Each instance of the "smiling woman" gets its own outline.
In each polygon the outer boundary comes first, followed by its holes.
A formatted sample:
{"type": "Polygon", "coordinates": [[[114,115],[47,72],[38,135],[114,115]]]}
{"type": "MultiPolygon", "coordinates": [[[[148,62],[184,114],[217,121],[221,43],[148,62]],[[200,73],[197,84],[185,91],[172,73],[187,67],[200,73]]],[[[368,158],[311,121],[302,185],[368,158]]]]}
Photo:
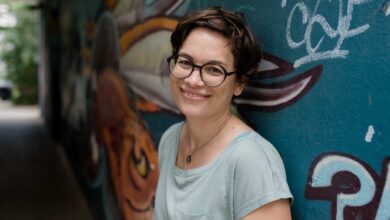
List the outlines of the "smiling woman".
{"type": "Polygon", "coordinates": [[[185,116],[189,119],[188,117],[196,119],[200,118],[207,120],[211,120],[222,119],[229,115],[230,106],[233,95],[239,96],[243,89],[244,84],[237,81],[236,76],[231,75],[227,78],[226,69],[230,72],[234,72],[234,68],[233,64],[234,58],[228,46],[228,40],[220,34],[214,31],[204,28],[197,28],[192,30],[184,42],[179,53],[179,63],[172,73],[171,82],[171,90],[176,102],[177,106],[185,116]],[[183,73],[183,63],[186,63],[186,65],[191,66],[191,70],[187,77],[178,77],[176,76],[183,73]],[[209,72],[207,68],[214,69],[213,77],[213,81],[210,81],[209,72]],[[201,68],[196,71],[192,62],[203,64],[201,68]],[[221,80],[215,81],[218,77],[221,80]]]}
{"type": "Polygon", "coordinates": [[[241,14],[231,12],[221,8],[217,7],[190,13],[180,22],[171,36],[172,54],[167,61],[171,72],[170,81],[170,89],[179,110],[185,117],[185,121],[174,125],[166,131],[161,139],[159,147],[159,163],[160,173],[156,196],[156,219],[162,219],[276,219],[291,219],[289,203],[292,198],[286,179],[283,163],[278,153],[272,145],[230,112],[232,97],[241,95],[247,82],[256,71],[261,57],[261,52],[253,35],[247,26],[241,14]]]}

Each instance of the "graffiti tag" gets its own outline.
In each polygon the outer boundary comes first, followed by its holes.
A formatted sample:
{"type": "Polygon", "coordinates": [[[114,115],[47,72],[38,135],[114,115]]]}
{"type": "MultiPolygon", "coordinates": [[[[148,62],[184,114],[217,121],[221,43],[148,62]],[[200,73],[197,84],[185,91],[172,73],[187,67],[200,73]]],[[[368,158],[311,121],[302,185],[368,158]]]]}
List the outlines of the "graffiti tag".
{"type": "MultiPolygon", "coordinates": [[[[294,67],[298,67],[304,64],[315,61],[327,59],[346,58],[349,52],[347,49],[340,49],[345,39],[353,37],[366,31],[370,27],[369,24],[364,24],[351,30],[351,23],[353,15],[353,10],[355,6],[364,4],[373,0],[348,0],[347,3],[346,12],[343,10],[344,4],[343,0],[339,0],[338,9],[338,21],[336,29],[332,27],[323,15],[316,13],[322,0],[317,0],[313,10],[311,11],[309,7],[303,2],[299,2],[295,4],[290,13],[288,18],[286,30],[286,36],[287,42],[290,48],[295,49],[305,45],[306,49],[307,55],[297,59],[294,63],[294,67]],[[301,16],[302,24],[306,25],[306,29],[302,41],[295,41],[291,35],[293,17],[298,18],[295,16],[301,16]],[[317,43],[313,43],[312,37],[313,26],[316,24],[320,25],[326,36],[321,37],[317,43]],[[330,50],[320,50],[324,39],[324,37],[328,37],[332,39],[337,39],[336,46],[330,50]]],[[[284,8],[287,4],[287,0],[282,0],[281,6],[284,8]]]]}
{"type": "Polygon", "coordinates": [[[378,176],[374,170],[367,164],[349,155],[338,153],[328,153],[319,156],[313,163],[309,172],[305,196],[309,199],[322,200],[327,200],[332,202],[332,219],[338,220],[349,219],[359,219],[386,220],[390,219],[390,210],[388,206],[390,203],[390,158],[386,158],[383,162],[382,176],[378,176]]]}

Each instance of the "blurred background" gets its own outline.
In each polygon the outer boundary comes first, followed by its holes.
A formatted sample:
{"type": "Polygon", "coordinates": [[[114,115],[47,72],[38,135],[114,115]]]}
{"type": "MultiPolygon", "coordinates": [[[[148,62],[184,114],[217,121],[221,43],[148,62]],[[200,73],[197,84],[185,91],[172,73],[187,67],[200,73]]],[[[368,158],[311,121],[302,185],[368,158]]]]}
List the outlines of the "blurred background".
{"type": "Polygon", "coordinates": [[[259,0],[236,1],[232,0],[20,0],[0,0],[0,219],[75,219],[127,220],[154,219],[154,198],[158,175],[158,143],[163,132],[172,124],[183,120],[169,93],[169,73],[166,61],[171,52],[169,38],[180,18],[188,12],[217,5],[242,13],[261,44],[264,55],[257,74],[240,97],[235,98],[232,110],[275,146],[284,161],[288,182],[295,199],[292,205],[293,220],[339,219],[390,219],[390,95],[390,0],[349,0],[329,1],[281,0],[277,1],[259,0]]]}
{"type": "Polygon", "coordinates": [[[37,48],[38,40],[38,13],[31,8],[37,1],[0,1],[0,41],[1,45],[0,52],[0,95],[3,100],[9,100],[14,104],[26,104],[33,105],[38,103],[38,76],[37,72],[38,52],[37,48]]]}

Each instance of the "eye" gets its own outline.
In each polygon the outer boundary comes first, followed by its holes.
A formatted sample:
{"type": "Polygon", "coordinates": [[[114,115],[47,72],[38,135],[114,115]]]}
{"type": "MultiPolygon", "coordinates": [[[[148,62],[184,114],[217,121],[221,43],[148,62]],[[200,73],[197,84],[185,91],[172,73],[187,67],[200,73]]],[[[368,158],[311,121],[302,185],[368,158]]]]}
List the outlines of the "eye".
{"type": "MultiPolygon", "coordinates": [[[[130,156],[129,165],[130,170],[134,168],[132,167],[136,168],[132,171],[136,171],[137,174],[144,178],[146,178],[148,174],[149,170],[149,162],[145,152],[141,149],[138,153],[135,149],[130,152],[130,156]]],[[[131,172],[130,175],[132,175],[131,172]]]]}
{"type": "Polygon", "coordinates": [[[136,161],[136,165],[138,173],[143,177],[146,177],[147,175],[148,169],[147,164],[147,160],[145,155],[144,152],[143,152],[141,156],[141,158],[140,158],[136,161]]]}
{"type": "Polygon", "coordinates": [[[203,67],[203,71],[208,74],[211,75],[215,76],[219,76],[224,75],[224,71],[221,66],[215,65],[207,65],[203,67]]]}
{"type": "Polygon", "coordinates": [[[191,61],[187,59],[182,57],[178,57],[176,63],[177,64],[182,68],[187,69],[191,69],[192,67],[192,63],[191,61]]]}

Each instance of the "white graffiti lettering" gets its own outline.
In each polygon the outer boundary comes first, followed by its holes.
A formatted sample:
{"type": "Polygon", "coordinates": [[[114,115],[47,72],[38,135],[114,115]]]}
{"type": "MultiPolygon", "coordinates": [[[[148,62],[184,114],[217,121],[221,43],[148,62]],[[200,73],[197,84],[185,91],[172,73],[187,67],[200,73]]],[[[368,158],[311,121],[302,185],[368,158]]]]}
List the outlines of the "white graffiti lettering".
{"type": "Polygon", "coordinates": [[[361,187],[359,191],[353,194],[349,194],[339,193],[337,196],[337,201],[336,220],[343,220],[343,211],[346,206],[351,206],[355,207],[364,205],[370,202],[374,196],[376,187],[375,182],[368,171],[359,163],[349,158],[337,155],[333,155],[328,157],[323,158],[320,162],[318,162],[313,172],[312,177],[312,187],[328,187],[332,185],[332,177],[336,174],[343,171],[351,172],[353,174],[359,179],[361,187]]]}
{"type": "Polygon", "coordinates": [[[287,0],[282,0],[281,5],[281,7],[285,7],[287,3],[287,0]]]}
{"type": "Polygon", "coordinates": [[[389,206],[390,202],[390,163],[388,163],[387,166],[387,173],[381,199],[379,205],[377,213],[375,220],[389,220],[390,218],[390,210],[389,206]]]}
{"type": "MultiPolygon", "coordinates": [[[[338,19],[337,27],[333,28],[328,22],[325,17],[318,13],[317,12],[321,2],[321,0],[317,0],[312,12],[304,2],[299,2],[295,4],[290,13],[288,18],[286,30],[286,36],[287,42],[290,48],[295,49],[304,45],[305,44],[307,55],[297,59],[294,63],[294,67],[298,67],[307,63],[320,60],[340,58],[346,58],[349,52],[350,51],[341,48],[342,45],[345,39],[353,37],[366,31],[370,27],[369,24],[364,24],[354,29],[350,29],[353,15],[353,8],[358,5],[364,4],[373,1],[371,0],[347,0],[346,15],[343,9],[343,0],[339,0],[338,19]],[[313,47],[312,37],[313,26],[316,24],[320,25],[326,36],[332,39],[338,39],[334,49],[321,51],[321,46],[325,36],[322,36],[317,43],[313,47]],[[291,37],[292,25],[292,21],[295,16],[301,16],[302,24],[308,25],[307,26],[302,40],[297,42],[291,37]]],[[[281,6],[284,8],[287,4],[287,0],[282,0],[281,6]]]]}
{"type": "Polygon", "coordinates": [[[367,164],[357,159],[345,154],[333,153],[320,155],[312,165],[309,173],[308,184],[306,190],[306,197],[310,199],[328,200],[335,204],[335,209],[332,209],[331,219],[341,220],[348,219],[389,220],[390,218],[390,210],[388,205],[390,204],[390,157],[386,158],[383,162],[382,176],[378,176],[374,170],[367,164]],[[353,207],[353,212],[350,211],[353,207]]]}

